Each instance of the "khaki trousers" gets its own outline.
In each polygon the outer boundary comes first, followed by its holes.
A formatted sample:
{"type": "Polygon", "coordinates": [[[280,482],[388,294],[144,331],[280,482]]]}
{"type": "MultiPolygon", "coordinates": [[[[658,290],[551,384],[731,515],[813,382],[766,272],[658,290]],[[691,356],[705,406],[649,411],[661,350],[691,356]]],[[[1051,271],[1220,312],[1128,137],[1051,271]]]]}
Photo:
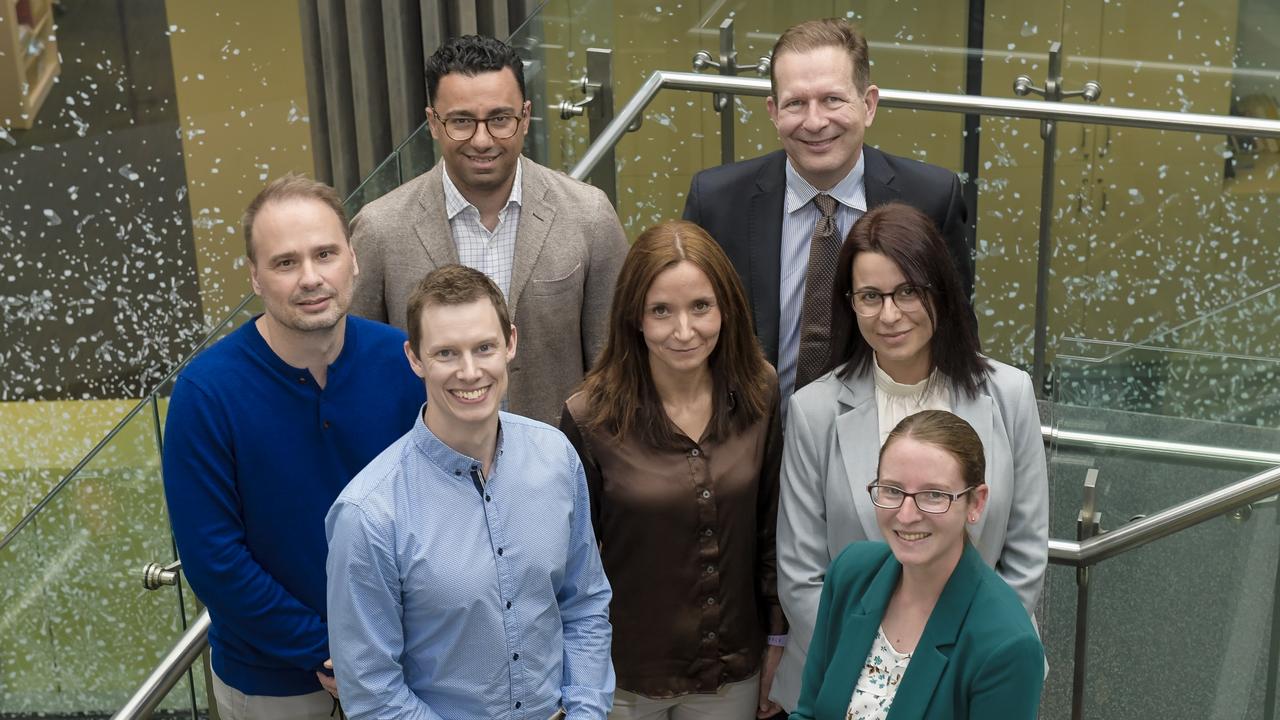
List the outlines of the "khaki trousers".
{"type": "Polygon", "coordinates": [[[219,715],[222,720],[329,720],[338,716],[334,712],[334,699],[324,690],[303,695],[278,697],[246,694],[225,684],[215,673],[211,673],[213,678],[213,694],[217,704],[219,715]]]}
{"type": "Polygon", "coordinates": [[[715,693],[695,693],[669,698],[649,698],[620,689],[616,689],[613,708],[608,720],[755,720],[759,698],[759,673],[745,680],[725,685],[715,693]]]}

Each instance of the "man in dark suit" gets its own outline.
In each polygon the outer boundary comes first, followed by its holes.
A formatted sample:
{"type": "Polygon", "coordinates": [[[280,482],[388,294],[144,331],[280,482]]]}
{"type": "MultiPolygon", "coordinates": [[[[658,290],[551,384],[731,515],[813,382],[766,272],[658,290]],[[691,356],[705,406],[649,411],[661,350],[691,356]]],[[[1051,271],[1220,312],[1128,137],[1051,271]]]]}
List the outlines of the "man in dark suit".
{"type": "Polygon", "coordinates": [[[777,367],[784,403],[793,391],[818,376],[827,362],[830,337],[830,296],[836,252],[853,222],[869,208],[893,201],[909,203],[929,215],[938,224],[962,277],[966,294],[972,297],[974,273],[973,254],[964,233],[967,215],[957,175],[943,168],[891,155],[863,145],[864,133],[874,122],[879,89],[871,83],[866,39],[843,18],[805,22],[787,29],[774,46],[771,73],[772,94],[765,102],[783,149],[757,158],[705,170],[693,177],[683,217],[704,227],[726,251],[739,273],[753,308],[755,329],[769,360],[777,367]]]}

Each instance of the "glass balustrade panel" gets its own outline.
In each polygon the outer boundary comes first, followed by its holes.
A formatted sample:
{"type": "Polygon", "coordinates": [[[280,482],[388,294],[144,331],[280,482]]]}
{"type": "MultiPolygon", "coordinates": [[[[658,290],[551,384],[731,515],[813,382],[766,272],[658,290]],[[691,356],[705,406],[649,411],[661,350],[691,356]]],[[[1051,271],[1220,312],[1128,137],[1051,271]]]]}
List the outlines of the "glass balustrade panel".
{"type": "MultiPolygon", "coordinates": [[[[1273,499],[1246,512],[1212,520],[1103,562],[1090,571],[1084,716],[1171,720],[1209,718],[1264,719],[1268,677],[1276,668],[1275,638],[1271,629],[1275,603],[1280,528],[1273,499]]],[[[1050,567],[1049,582],[1056,601],[1041,624],[1050,666],[1041,718],[1070,718],[1077,572],[1071,567],[1050,567]]]]}
{"type": "Polygon", "coordinates": [[[124,424],[107,444],[0,553],[0,650],[5,681],[0,686],[0,714],[20,716],[86,714],[108,716],[119,708],[168,650],[183,628],[176,588],[147,591],[142,586],[142,567],[149,562],[171,563],[174,553],[161,486],[156,416],[150,404],[124,424]]]}

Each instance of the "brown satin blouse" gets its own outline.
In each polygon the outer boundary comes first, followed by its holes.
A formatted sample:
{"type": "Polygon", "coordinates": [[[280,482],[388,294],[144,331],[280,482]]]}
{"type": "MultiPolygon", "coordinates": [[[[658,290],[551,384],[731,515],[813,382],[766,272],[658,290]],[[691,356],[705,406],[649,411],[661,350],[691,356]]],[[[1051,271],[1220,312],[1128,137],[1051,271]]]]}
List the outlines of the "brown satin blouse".
{"type": "Polygon", "coordinates": [[[593,523],[604,567],[613,591],[610,617],[613,627],[612,652],[618,687],[645,696],[657,698],[716,691],[722,685],[747,679],[759,669],[767,634],[785,634],[787,625],[777,597],[775,536],[781,444],[776,381],[770,412],[743,432],[727,438],[704,437],[697,443],[681,434],[677,447],[658,448],[627,439],[619,443],[606,435],[586,431],[578,421],[586,415],[586,398],[580,392],[567,400],[560,425],[582,458],[590,492],[593,523]]]}

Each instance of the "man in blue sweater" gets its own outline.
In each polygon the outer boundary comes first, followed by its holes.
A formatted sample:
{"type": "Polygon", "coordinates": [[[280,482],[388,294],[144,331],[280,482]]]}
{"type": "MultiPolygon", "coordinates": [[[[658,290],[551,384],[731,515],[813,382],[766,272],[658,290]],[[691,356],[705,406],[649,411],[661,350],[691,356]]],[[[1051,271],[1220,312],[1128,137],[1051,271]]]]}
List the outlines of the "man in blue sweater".
{"type": "Polygon", "coordinates": [[[266,311],[201,354],[178,376],[168,411],[163,456],[166,499],[186,579],[210,611],[214,693],[222,718],[329,718],[337,686],[325,666],[329,658],[326,600],[324,516],[354,474],[400,436],[424,403],[424,390],[401,351],[406,334],[386,325],[347,316],[357,267],[340,198],[331,187],[290,174],[271,183],[249,205],[242,222],[253,290],[262,298],[266,311]]]}

